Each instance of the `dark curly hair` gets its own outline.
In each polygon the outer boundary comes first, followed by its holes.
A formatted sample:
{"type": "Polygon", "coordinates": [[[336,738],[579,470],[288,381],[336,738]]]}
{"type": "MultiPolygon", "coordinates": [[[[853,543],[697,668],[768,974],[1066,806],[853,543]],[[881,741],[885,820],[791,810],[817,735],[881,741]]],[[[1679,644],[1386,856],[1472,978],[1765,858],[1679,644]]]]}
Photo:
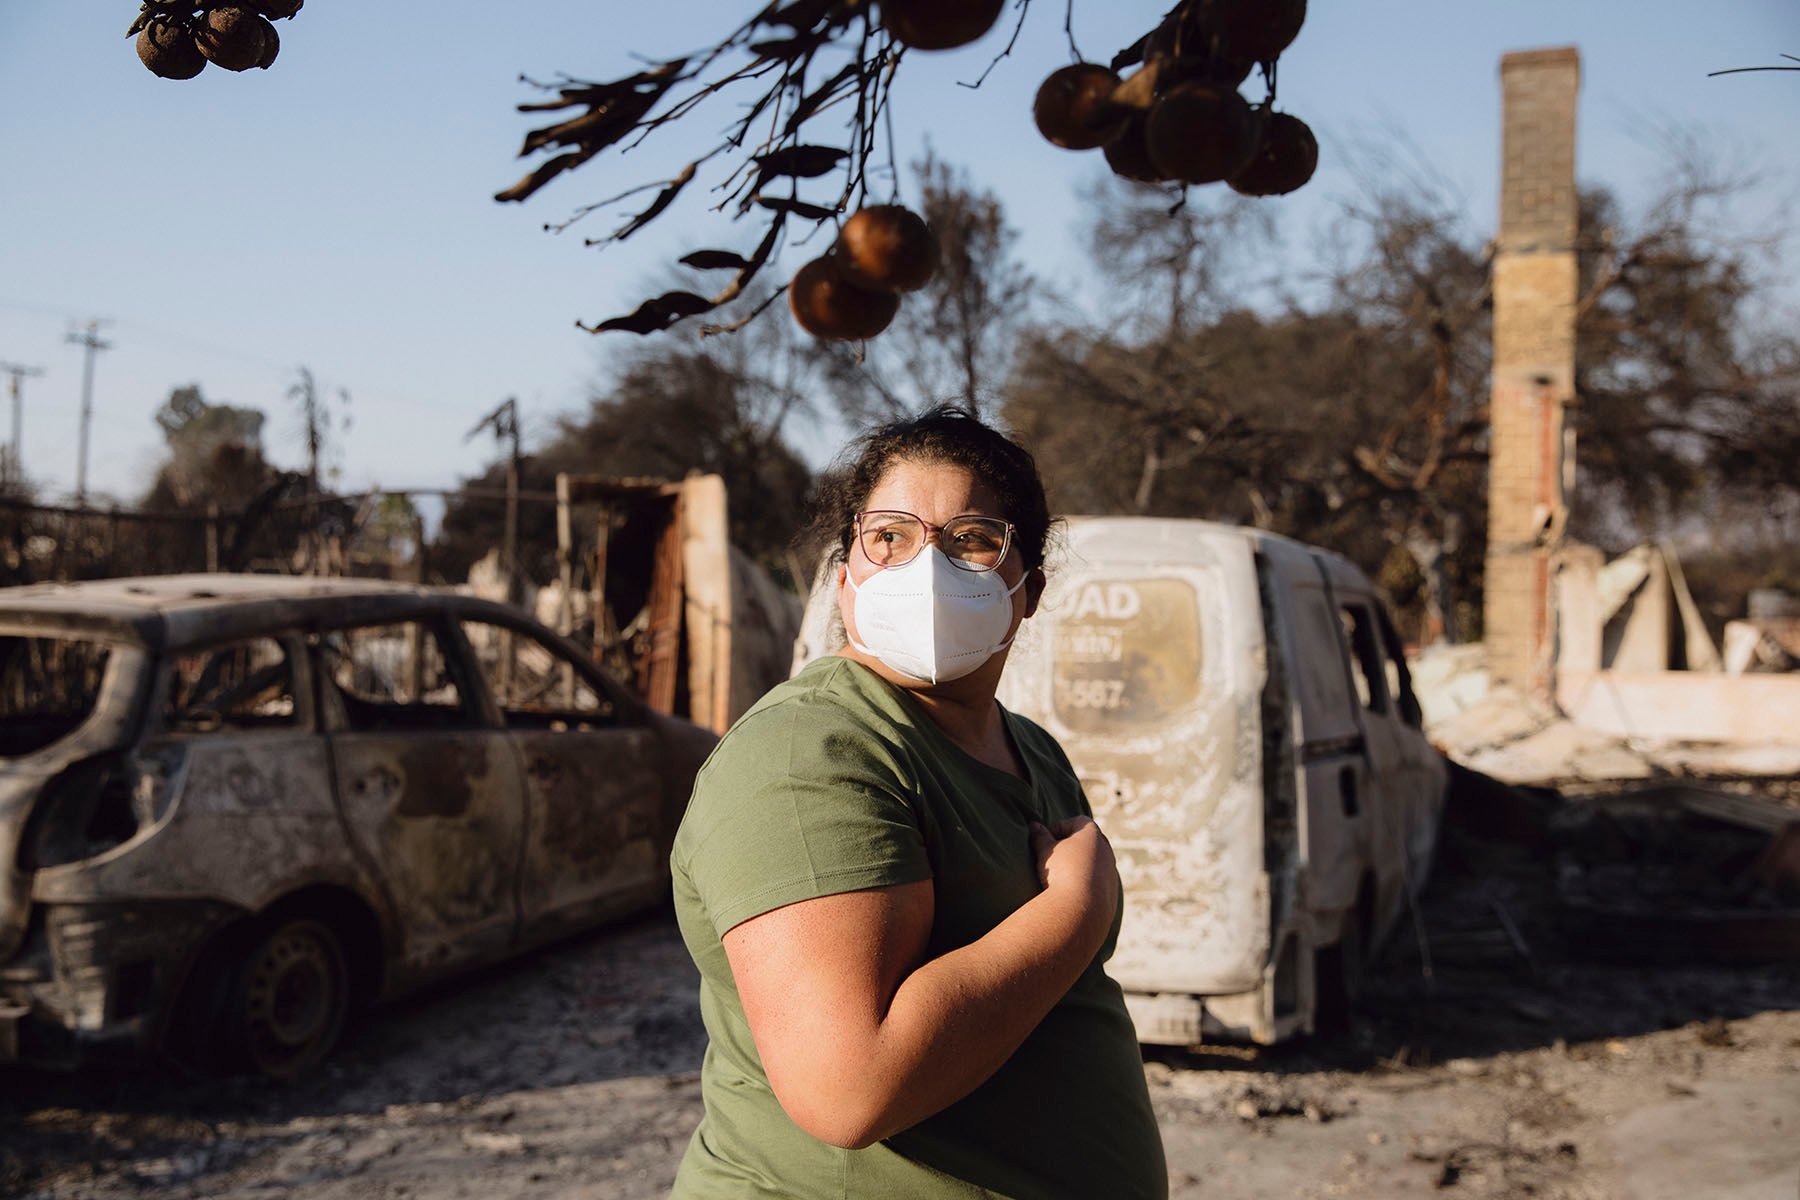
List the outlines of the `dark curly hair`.
{"type": "Polygon", "coordinates": [[[967,409],[953,404],[940,404],[916,416],[870,429],[851,442],[817,483],[811,518],[796,542],[815,555],[831,544],[839,562],[848,557],[852,522],[889,466],[901,460],[954,464],[965,468],[997,495],[1003,515],[1015,526],[1015,543],[1029,568],[1041,567],[1052,524],[1044,489],[1032,453],[967,409]]]}

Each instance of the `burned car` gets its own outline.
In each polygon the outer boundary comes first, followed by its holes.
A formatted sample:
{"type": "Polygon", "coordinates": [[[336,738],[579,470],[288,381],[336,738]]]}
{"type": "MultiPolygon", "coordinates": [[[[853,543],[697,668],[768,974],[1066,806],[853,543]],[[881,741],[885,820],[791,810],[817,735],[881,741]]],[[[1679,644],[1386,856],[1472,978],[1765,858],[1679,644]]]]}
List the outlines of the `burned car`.
{"type": "Polygon", "coordinates": [[[0,588],[0,1060],[67,1066],[104,1052],[161,1050],[204,1066],[291,1077],[323,1059],[356,1008],[664,901],[670,840],[713,733],[649,710],[572,643],[507,606],[428,587],[367,581],[212,575],[0,588]]]}

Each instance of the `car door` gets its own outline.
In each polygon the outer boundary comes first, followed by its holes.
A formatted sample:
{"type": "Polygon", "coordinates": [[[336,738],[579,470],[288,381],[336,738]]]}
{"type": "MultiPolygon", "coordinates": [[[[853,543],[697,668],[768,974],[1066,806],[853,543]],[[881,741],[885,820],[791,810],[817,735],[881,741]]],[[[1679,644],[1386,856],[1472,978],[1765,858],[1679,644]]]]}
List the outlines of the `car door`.
{"type": "Polygon", "coordinates": [[[517,933],[519,864],[526,824],[518,766],[512,747],[485,703],[480,684],[444,645],[444,629],[434,620],[411,619],[322,630],[315,641],[338,800],[351,840],[382,884],[401,931],[399,971],[410,980],[499,957],[512,947],[517,933]]]}
{"type": "MultiPolygon", "coordinates": [[[[282,632],[166,651],[140,759],[180,791],[167,822],[158,834],[162,877],[142,880],[145,887],[187,887],[255,907],[303,883],[357,878],[337,815],[328,750],[319,734],[301,637],[282,632]]],[[[139,855],[139,871],[155,860],[139,855]]]]}
{"type": "Polygon", "coordinates": [[[535,942],[636,910],[667,887],[667,859],[673,835],[666,798],[668,764],[663,761],[660,742],[642,709],[601,675],[598,669],[527,625],[465,617],[460,622],[461,634],[498,706],[506,737],[521,766],[526,817],[520,899],[525,935],[535,942]]]}

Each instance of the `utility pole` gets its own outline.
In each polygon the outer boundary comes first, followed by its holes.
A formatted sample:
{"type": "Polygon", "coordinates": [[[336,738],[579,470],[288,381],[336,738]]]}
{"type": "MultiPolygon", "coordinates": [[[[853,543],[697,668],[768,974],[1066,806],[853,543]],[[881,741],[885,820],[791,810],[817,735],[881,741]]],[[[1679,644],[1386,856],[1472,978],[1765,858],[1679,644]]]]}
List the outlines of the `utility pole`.
{"type": "MultiPolygon", "coordinates": [[[[302,366],[297,369],[297,380],[289,389],[288,398],[298,401],[305,426],[307,460],[305,517],[308,560],[306,570],[311,575],[325,574],[325,541],[321,527],[321,460],[329,437],[332,418],[316,380],[309,368],[302,366]]],[[[339,399],[344,405],[349,403],[349,393],[339,388],[339,399]]]]}
{"type": "MultiPolygon", "coordinates": [[[[510,605],[518,600],[517,557],[518,496],[522,455],[516,396],[510,397],[476,423],[465,436],[465,443],[486,428],[491,428],[497,441],[511,441],[506,480],[506,508],[502,547],[502,570],[505,583],[505,601],[510,605]]],[[[511,703],[515,648],[513,634],[503,630],[499,637],[498,688],[503,704],[511,703]]]]}
{"type": "Polygon", "coordinates": [[[0,461],[0,481],[8,485],[22,484],[24,480],[22,461],[22,379],[40,376],[44,373],[42,368],[25,366],[9,362],[0,362],[0,371],[10,375],[9,390],[11,402],[11,438],[5,458],[0,461]]]}
{"type": "Polygon", "coordinates": [[[75,501],[77,507],[85,506],[89,434],[92,410],[92,383],[94,360],[97,352],[112,348],[112,344],[97,337],[100,326],[106,322],[99,319],[89,319],[84,333],[69,332],[64,341],[85,346],[83,379],[75,501]]]}

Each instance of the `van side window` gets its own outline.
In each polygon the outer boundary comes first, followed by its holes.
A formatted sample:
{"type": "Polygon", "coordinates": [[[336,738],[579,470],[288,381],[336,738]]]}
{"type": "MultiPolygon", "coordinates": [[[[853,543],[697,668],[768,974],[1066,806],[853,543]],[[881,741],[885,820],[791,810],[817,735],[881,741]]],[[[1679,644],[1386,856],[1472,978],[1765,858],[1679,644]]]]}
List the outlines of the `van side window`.
{"type": "Polygon", "coordinates": [[[319,640],[324,673],[340,695],[349,729],[360,732],[426,730],[471,727],[480,723],[470,713],[435,632],[423,622],[411,621],[326,631],[319,640]]]}
{"type": "Polygon", "coordinates": [[[1403,645],[1385,609],[1378,609],[1379,624],[1382,646],[1385,652],[1389,694],[1394,698],[1403,722],[1415,728],[1422,727],[1422,708],[1410,684],[1410,673],[1407,667],[1403,645]]]}
{"type": "Polygon", "coordinates": [[[1320,720],[1332,726],[1330,732],[1309,727],[1313,719],[1309,708],[1308,738],[1346,733],[1352,710],[1340,649],[1344,635],[1330,599],[1321,589],[1299,586],[1294,593],[1295,611],[1296,655],[1301,695],[1316,702],[1320,720]]]}
{"type": "Polygon", "coordinates": [[[561,651],[529,633],[478,620],[462,620],[461,627],[509,728],[545,730],[556,732],[591,729],[616,724],[614,703],[597,689],[561,651]]]}
{"type": "Polygon", "coordinates": [[[297,721],[291,664],[285,648],[273,638],[262,637],[179,653],[170,662],[169,680],[161,714],[165,731],[177,734],[212,732],[218,730],[244,731],[291,728],[297,721]]]}
{"type": "Polygon", "coordinates": [[[1384,714],[1387,710],[1387,694],[1384,688],[1385,672],[1372,621],[1367,610],[1361,604],[1344,604],[1339,614],[1350,650],[1351,673],[1359,702],[1366,711],[1384,714]]]}

